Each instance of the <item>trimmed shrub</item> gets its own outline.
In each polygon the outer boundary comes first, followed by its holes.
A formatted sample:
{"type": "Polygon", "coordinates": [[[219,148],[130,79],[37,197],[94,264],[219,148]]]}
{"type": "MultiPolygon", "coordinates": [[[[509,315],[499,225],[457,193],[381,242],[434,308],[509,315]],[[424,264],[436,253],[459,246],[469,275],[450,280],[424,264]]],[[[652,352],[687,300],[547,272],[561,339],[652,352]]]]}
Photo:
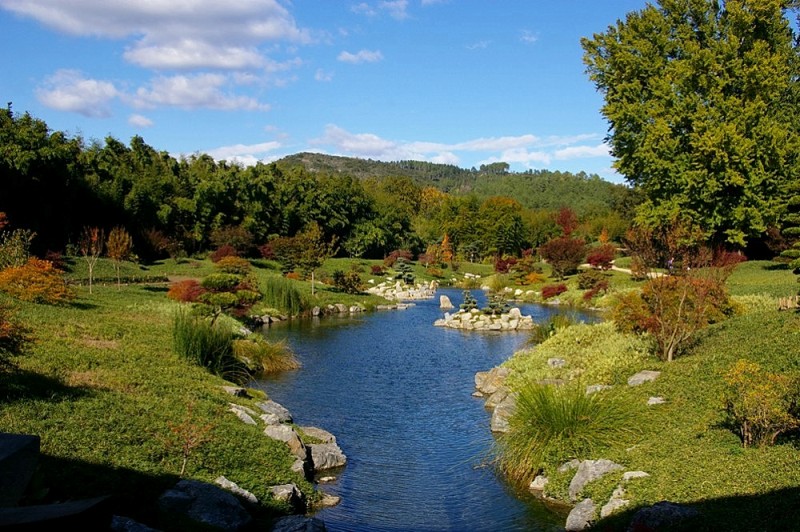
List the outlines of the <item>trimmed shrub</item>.
{"type": "Polygon", "coordinates": [[[409,262],[413,260],[413,255],[411,251],[407,250],[396,250],[387,255],[384,259],[384,266],[388,268],[393,267],[395,263],[399,259],[403,259],[409,262]]]}
{"type": "Polygon", "coordinates": [[[590,251],[587,256],[587,261],[593,268],[597,268],[604,271],[610,269],[613,261],[615,257],[616,251],[614,246],[606,243],[595,248],[590,251]]]}
{"type": "Polygon", "coordinates": [[[35,303],[54,304],[65,304],[74,298],[74,294],[66,285],[61,271],[54,268],[51,262],[34,258],[30,258],[24,265],[17,267],[11,267],[0,271],[0,290],[18,299],[35,303]]]}
{"type": "Polygon", "coordinates": [[[181,302],[198,302],[201,295],[205,293],[206,291],[197,280],[191,279],[178,281],[171,284],[166,296],[173,300],[181,302]]]}
{"type": "Polygon", "coordinates": [[[568,289],[566,285],[562,283],[554,285],[547,285],[542,288],[542,298],[545,300],[555,297],[567,291],[568,289]]]}
{"type": "Polygon", "coordinates": [[[202,279],[201,286],[205,289],[211,291],[228,291],[232,290],[239,285],[242,279],[239,275],[227,273],[212,273],[202,279]]]}
{"type": "Polygon", "coordinates": [[[252,269],[250,262],[246,259],[236,256],[231,255],[223,257],[216,262],[215,267],[219,272],[244,276],[250,273],[252,269]]]}
{"type": "Polygon", "coordinates": [[[600,272],[596,270],[588,270],[581,273],[577,276],[578,288],[582,290],[589,290],[594,288],[600,283],[607,280],[605,276],[600,272]]]}
{"type": "Polygon", "coordinates": [[[551,240],[539,248],[539,253],[548,263],[551,267],[556,278],[560,280],[566,275],[577,270],[578,266],[582,263],[586,254],[586,247],[583,240],[564,236],[551,240]]]}
{"type": "Polygon", "coordinates": [[[506,256],[504,257],[499,257],[495,260],[494,267],[494,271],[498,273],[504,274],[509,272],[517,263],[517,259],[512,256],[506,256]]]}
{"type": "Polygon", "coordinates": [[[724,405],[728,423],[741,438],[744,447],[774,445],[779,435],[800,427],[800,377],[767,373],[756,363],[740,359],[729,370],[724,376],[726,387],[724,398],[724,405]]]}
{"type": "Polygon", "coordinates": [[[385,272],[383,267],[379,265],[372,265],[371,268],[371,275],[376,276],[383,276],[385,272]]]}

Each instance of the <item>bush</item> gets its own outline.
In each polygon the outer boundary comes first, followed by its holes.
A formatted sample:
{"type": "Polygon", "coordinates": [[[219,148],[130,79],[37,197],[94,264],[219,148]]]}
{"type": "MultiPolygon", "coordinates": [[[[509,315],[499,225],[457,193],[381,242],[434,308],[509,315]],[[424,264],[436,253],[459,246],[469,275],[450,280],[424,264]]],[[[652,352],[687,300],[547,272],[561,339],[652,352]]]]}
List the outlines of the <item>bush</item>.
{"type": "Polygon", "coordinates": [[[610,269],[615,256],[616,251],[614,246],[610,244],[601,244],[601,245],[591,250],[587,256],[587,261],[592,267],[600,269],[604,271],[610,269]]]}
{"type": "Polygon", "coordinates": [[[301,293],[293,282],[286,278],[275,276],[266,277],[263,287],[263,298],[266,305],[270,306],[292,315],[298,315],[302,313],[306,306],[301,293]]]}
{"type": "Polygon", "coordinates": [[[226,244],[221,246],[209,255],[210,260],[215,263],[219,262],[221,260],[226,257],[238,257],[238,253],[236,249],[232,246],[226,244]]]}
{"type": "Polygon", "coordinates": [[[615,444],[635,433],[632,427],[633,413],[625,402],[607,394],[586,394],[583,386],[579,383],[556,387],[526,381],[517,391],[516,411],[509,420],[509,431],[499,439],[500,460],[504,470],[512,479],[527,483],[546,466],[560,464],[570,459],[594,457],[600,450],[615,444]]]}
{"type": "Polygon", "coordinates": [[[250,262],[246,259],[236,256],[231,255],[223,257],[216,262],[215,267],[219,272],[244,276],[250,273],[252,269],[250,262]]]}
{"type": "Polygon", "coordinates": [[[517,263],[517,259],[512,256],[506,256],[504,257],[499,257],[495,260],[494,267],[494,271],[498,273],[504,274],[509,272],[517,263]]]}
{"type": "Polygon", "coordinates": [[[567,291],[567,286],[562,283],[561,284],[551,285],[547,285],[542,288],[542,299],[546,300],[559,295],[567,291]]]}
{"type": "Polygon", "coordinates": [[[392,268],[399,258],[409,262],[413,260],[413,254],[408,250],[395,250],[390,253],[384,260],[384,266],[388,268],[392,268]]]}
{"type": "Polygon", "coordinates": [[[30,246],[32,241],[35,236],[34,232],[22,229],[17,229],[11,232],[4,231],[0,232],[0,270],[10,267],[19,267],[25,264],[28,260],[30,256],[30,246]]]}
{"type": "Polygon", "coordinates": [[[520,280],[520,284],[524,286],[529,285],[543,283],[546,279],[545,275],[541,273],[536,272],[532,272],[527,274],[520,280]]]}
{"type": "Polygon", "coordinates": [[[383,267],[379,265],[372,265],[371,268],[371,275],[376,276],[383,276],[385,272],[384,271],[383,267]]]}
{"type": "Polygon", "coordinates": [[[212,273],[201,280],[201,285],[205,290],[217,292],[220,291],[228,291],[232,290],[239,285],[242,279],[241,276],[228,273],[212,273]]]}
{"type": "Polygon", "coordinates": [[[536,325],[532,330],[527,340],[527,345],[537,345],[542,343],[555,335],[562,330],[577,323],[567,315],[563,314],[553,314],[545,321],[536,325]]]}
{"type": "Polygon", "coordinates": [[[579,274],[577,277],[578,288],[582,290],[589,290],[594,288],[600,283],[606,281],[606,277],[600,272],[596,270],[588,270],[579,274]]]}
{"type": "Polygon", "coordinates": [[[726,387],[724,398],[724,405],[728,422],[741,437],[744,447],[773,445],[778,437],[782,434],[800,427],[800,377],[767,373],[756,363],[739,359],[724,376],[726,387]]]}
{"type": "Polygon", "coordinates": [[[11,311],[7,306],[0,304],[0,369],[9,365],[9,358],[23,352],[25,348],[32,340],[28,329],[16,321],[11,311]]]}
{"type": "Polygon", "coordinates": [[[361,280],[359,275],[356,271],[351,271],[346,273],[340,270],[335,270],[333,273],[333,284],[336,289],[348,294],[357,294],[361,293],[361,280]]]}
{"type": "Polygon", "coordinates": [[[18,299],[35,303],[54,304],[65,304],[75,297],[65,283],[62,272],[54,268],[51,262],[34,258],[30,258],[24,265],[17,267],[11,267],[0,271],[0,290],[18,299]]]}
{"type": "Polygon", "coordinates": [[[557,279],[562,279],[567,274],[576,271],[578,267],[583,261],[586,253],[584,240],[564,236],[551,240],[539,248],[539,252],[552,268],[553,272],[557,279]]]}
{"type": "Polygon", "coordinates": [[[254,238],[251,232],[240,225],[238,226],[227,226],[213,230],[210,236],[211,243],[216,247],[220,249],[225,248],[234,248],[236,255],[247,255],[254,244],[254,238]]]}
{"type": "Polygon", "coordinates": [[[201,295],[205,293],[206,291],[197,280],[191,279],[178,281],[171,284],[166,296],[173,300],[181,302],[198,302],[201,295]]]}

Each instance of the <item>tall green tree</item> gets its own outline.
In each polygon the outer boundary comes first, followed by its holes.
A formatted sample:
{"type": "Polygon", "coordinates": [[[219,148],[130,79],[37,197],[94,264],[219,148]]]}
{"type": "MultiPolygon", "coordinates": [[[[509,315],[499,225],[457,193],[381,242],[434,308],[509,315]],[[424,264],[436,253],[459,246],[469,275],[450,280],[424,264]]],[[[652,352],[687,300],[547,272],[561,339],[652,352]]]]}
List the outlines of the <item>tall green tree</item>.
{"type": "Polygon", "coordinates": [[[660,0],[610,27],[605,32],[582,40],[587,71],[606,101],[601,111],[611,124],[607,140],[616,159],[615,166],[632,185],[641,187],[647,198],[638,211],[638,221],[651,226],[683,219],[698,225],[712,241],[741,245],[763,233],[779,216],[787,182],[797,176],[799,151],[798,44],[787,14],[792,0],[660,0]]]}

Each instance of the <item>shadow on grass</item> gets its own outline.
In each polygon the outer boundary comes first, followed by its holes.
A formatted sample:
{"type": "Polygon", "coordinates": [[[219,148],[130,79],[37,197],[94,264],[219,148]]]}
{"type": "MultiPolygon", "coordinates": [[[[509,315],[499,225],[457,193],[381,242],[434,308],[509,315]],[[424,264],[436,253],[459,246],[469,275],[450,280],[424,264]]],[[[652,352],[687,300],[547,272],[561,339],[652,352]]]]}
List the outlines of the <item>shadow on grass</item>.
{"type": "Polygon", "coordinates": [[[170,287],[162,286],[147,285],[142,287],[142,289],[148,292],[161,293],[168,292],[170,287]]]}
{"type": "Polygon", "coordinates": [[[88,396],[95,392],[91,388],[70,386],[56,378],[32,372],[12,368],[3,372],[0,376],[0,403],[7,403],[26,400],[47,400],[52,402],[77,399],[88,396]]]}
{"type": "Polygon", "coordinates": [[[644,523],[632,524],[632,519],[638,508],[633,508],[597,522],[591,529],[597,531],[616,531],[620,530],[651,531],[711,532],[724,531],[732,532],[759,531],[781,531],[800,530],[800,487],[793,487],[758,495],[733,496],[701,501],[686,505],[698,511],[697,515],[672,525],[658,525],[654,522],[649,525],[644,523]]]}
{"type": "Polygon", "coordinates": [[[93,310],[98,308],[98,305],[90,303],[83,301],[75,301],[70,303],[69,302],[69,307],[79,310],[93,310]]]}
{"type": "Polygon", "coordinates": [[[768,264],[763,266],[763,269],[767,271],[773,271],[788,270],[789,268],[788,263],[774,263],[772,264],[768,264]]]}

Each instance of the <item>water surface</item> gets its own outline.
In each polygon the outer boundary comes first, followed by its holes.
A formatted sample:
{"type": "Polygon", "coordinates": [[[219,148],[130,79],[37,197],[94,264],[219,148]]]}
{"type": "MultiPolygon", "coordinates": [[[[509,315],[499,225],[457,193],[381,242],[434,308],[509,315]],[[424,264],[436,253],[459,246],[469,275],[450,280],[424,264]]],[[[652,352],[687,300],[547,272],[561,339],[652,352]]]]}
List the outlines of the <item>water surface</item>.
{"type": "MultiPolygon", "coordinates": [[[[386,311],[354,316],[296,320],[273,327],[266,333],[270,339],[287,339],[302,364],[302,369],[265,379],[257,385],[292,412],[297,424],[318,426],[332,432],[348,458],[348,464],[324,490],[343,497],[341,505],[317,513],[330,530],[406,531],[411,530],[540,530],[564,522],[525,493],[514,493],[489,465],[493,440],[489,428],[489,415],[481,399],[473,398],[474,374],[500,364],[525,343],[528,333],[463,331],[434,327],[433,322],[442,316],[437,297],[406,310],[386,311]]],[[[521,308],[538,322],[559,311],[551,307],[528,305],[521,308]]],[[[440,290],[438,294],[447,294],[456,305],[463,299],[459,290],[440,290]]],[[[482,305],[482,294],[475,294],[482,305]]]]}

